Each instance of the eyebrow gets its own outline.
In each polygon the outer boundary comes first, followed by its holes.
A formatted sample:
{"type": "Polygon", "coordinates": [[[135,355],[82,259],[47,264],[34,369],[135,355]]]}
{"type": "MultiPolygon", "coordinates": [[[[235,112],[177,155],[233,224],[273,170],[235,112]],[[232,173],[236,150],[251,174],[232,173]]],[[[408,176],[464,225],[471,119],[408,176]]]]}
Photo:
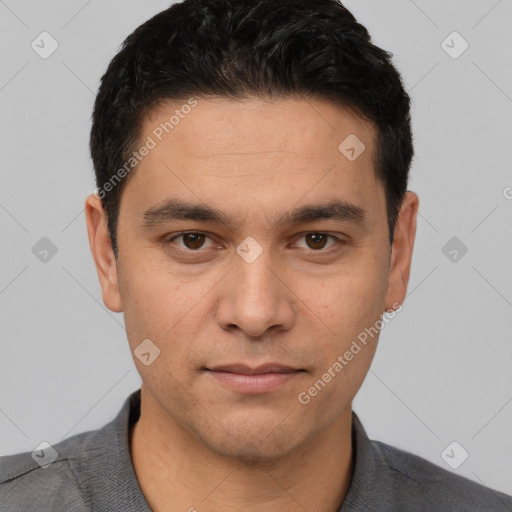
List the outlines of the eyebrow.
{"type": "MultiPolygon", "coordinates": [[[[216,208],[200,204],[192,203],[178,199],[170,199],[146,210],[141,216],[143,227],[152,227],[164,223],[183,220],[192,220],[200,222],[208,222],[220,224],[224,224],[228,227],[234,227],[238,224],[233,221],[232,216],[216,208]]],[[[364,224],[367,218],[365,210],[359,206],[348,201],[338,199],[326,203],[305,205],[280,214],[273,222],[274,227],[299,224],[304,224],[320,220],[330,219],[342,222],[349,222],[357,224],[364,224]]]]}

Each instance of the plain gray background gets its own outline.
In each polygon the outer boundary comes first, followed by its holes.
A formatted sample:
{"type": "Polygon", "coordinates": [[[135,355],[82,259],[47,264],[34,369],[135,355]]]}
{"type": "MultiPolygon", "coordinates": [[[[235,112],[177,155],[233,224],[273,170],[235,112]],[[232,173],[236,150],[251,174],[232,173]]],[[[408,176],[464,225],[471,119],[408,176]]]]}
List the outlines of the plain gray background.
{"type": "MultiPolygon", "coordinates": [[[[377,44],[390,51],[412,97],[416,155],[409,188],[419,193],[421,204],[409,292],[402,312],[383,330],[376,358],[354,405],[370,436],[420,455],[449,470],[441,454],[454,440],[458,443],[451,460],[461,459],[461,447],[470,454],[456,472],[512,495],[512,347],[510,329],[512,314],[512,175],[511,168],[512,122],[512,1],[351,0],[344,3],[369,30],[377,44]],[[470,45],[464,53],[453,58],[464,46],[461,37],[470,45]]],[[[141,385],[126,340],[122,315],[109,312],[102,304],[100,289],[87,240],[82,203],[95,186],[88,148],[91,110],[99,80],[123,39],[141,23],[170,4],[162,0],[78,0],[44,1],[0,0],[0,71],[1,155],[0,228],[2,234],[0,276],[0,455],[32,450],[43,440],[53,444],[72,434],[100,427],[115,416],[126,396],[141,385]],[[45,60],[30,47],[45,30],[58,42],[59,48],[45,60]],[[58,250],[41,262],[36,245],[45,236],[58,250]]]]}

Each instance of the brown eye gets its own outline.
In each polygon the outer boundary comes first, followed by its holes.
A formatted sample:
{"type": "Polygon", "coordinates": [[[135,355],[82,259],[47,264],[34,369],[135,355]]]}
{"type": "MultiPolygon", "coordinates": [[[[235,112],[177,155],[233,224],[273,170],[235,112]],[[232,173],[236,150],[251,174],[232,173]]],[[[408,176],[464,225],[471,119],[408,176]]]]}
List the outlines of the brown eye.
{"type": "Polygon", "coordinates": [[[200,249],[204,242],[206,236],[200,233],[186,233],[179,236],[182,237],[184,245],[189,249],[200,249]]]}
{"type": "Polygon", "coordinates": [[[304,236],[307,242],[309,247],[313,249],[323,249],[325,246],[329,237],[330,236],[322,233],[311,233],[304,236]]]}
{"type": "Polygon", "coordinates": [[[337,247],[339,248],[346,242],[333,235],[322,232],[311,232],[303,235],[300,238],[294,245],[303,249],[309,250],[310,254],[314,253],[318,253],[318,256],[332,253],[337,247]]]}

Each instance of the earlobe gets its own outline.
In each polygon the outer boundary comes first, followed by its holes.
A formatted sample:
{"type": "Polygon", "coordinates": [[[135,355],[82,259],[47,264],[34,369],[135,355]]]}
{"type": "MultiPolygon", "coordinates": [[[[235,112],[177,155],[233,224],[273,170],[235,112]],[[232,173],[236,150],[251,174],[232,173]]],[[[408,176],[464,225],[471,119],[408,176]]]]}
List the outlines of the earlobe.
{"type": "Polygon", "coordinates": [[[397,309],[392,305],[403,304],[407,293],[413,251],[416,233],[417,214],[419,205],[419,197],[414,192],[408,191],[402,205],[395,227],[393,244],[391,254],[390,269],[388,281],[388,289],[385,306],[386,310],[397,309]]]}
{"type": "Polygon", "coordinates": [[[90,249],[94,260],[100,283],[102,290],[103,301],[107,308],[115,312],[123,312],[118,282],[117,263],[113,252],[106,219],[106,215],[99,197],[93,193],[86,198],[85,207],[85,212],[90,249]]]}

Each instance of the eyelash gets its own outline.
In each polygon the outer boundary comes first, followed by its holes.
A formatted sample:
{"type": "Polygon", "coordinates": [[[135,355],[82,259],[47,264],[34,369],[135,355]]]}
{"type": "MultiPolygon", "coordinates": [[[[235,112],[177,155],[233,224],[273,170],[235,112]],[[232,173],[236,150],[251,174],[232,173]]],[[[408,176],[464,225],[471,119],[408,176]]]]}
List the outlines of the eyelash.
{"type": "MultiPolygon", "coordinates": [[[[337,247],[346,243],[346,241],[328,233],[316,231],[313,231],[302,234],[299,238],[299,240],[304,237],[311,234],[320,235],[324,235],[335,241],[335,245],[327,249],[309,249],[310,253],[321,254],[327,254],[333,251],[337,247]]],[[[190,231],[186,232],[182,232],[174,235],[172,237],[163,239],[162,243],[164,247],[171,245],[175,240],[186,235],[202,235],[206,237],[211,239],[211,237],[206,233],[198,231],[190,231]]],[[[201,254],[201,249],[191,249],[178,247],[178,251],[186,252],[193,254],[201,254]]]]}

